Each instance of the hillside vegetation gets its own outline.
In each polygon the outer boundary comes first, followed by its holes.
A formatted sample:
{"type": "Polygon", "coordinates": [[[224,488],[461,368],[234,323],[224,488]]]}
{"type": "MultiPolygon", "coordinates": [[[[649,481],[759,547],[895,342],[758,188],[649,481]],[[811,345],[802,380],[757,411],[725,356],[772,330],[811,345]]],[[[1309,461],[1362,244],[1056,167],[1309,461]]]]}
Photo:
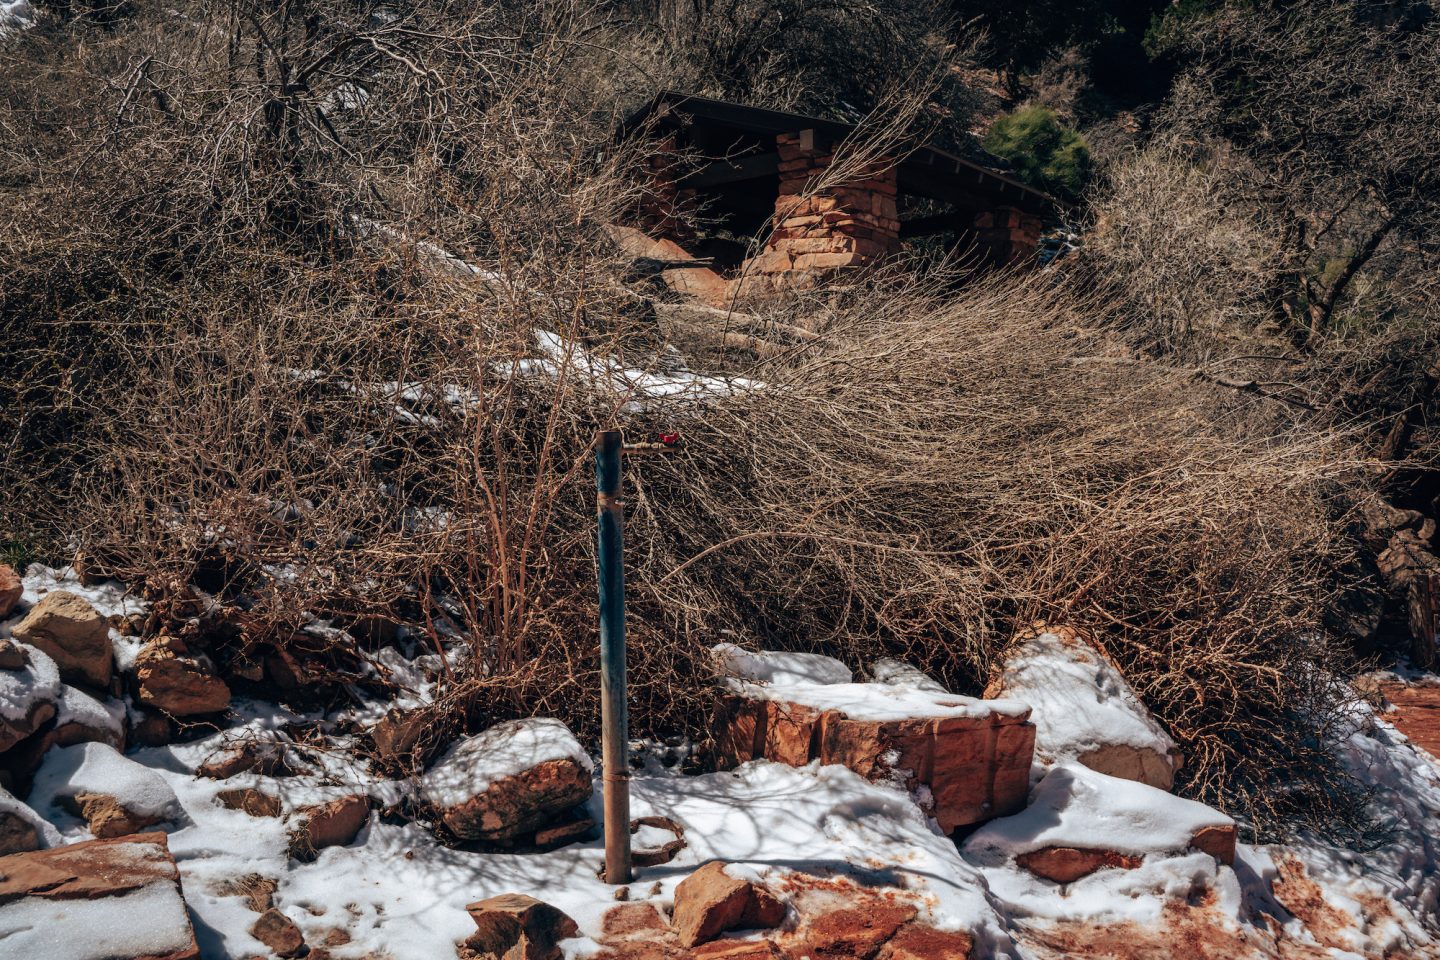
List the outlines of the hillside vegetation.
{"type": "Polygon", "coordinates": [[[598,720],[591,443],[596,429],[682,433],[679,452],[629,462],[627,504],[633,729],[639,734],[707,734],[702,654],[720,640],[829,653],[855,665],[898,654],[967,694],[982,691],[1008,644],[1037,620],[1087,627],[1188,756],[1178,787],[1273,835],[1303,823],[1368,840],[1365,789],[1336,766],[1329,733],[1354,695],[1343,681],[1367,659],[1413,653],[1404,604],[1378,563],[1374,515],[1381,505],[1436,516],[1437,216],[1440,211],[1440,22],[1431,3],[1081,4],[1066,15],[971,3],[756,0],[366,4],[321,0],[37,3],[37,22],[0,38],[0,542],[11,561],[83,562],[179,610],[192,584],[219,602],[199,628],[223,666],[283,649],[344,675],[379,624],[404,624],[433,645],[462,636],[473,653],[446,673],[426,735],[437,750],[454,731],[540,712],[591,736],[598,720]],[[1065,216],[1079,248],[1043,270],[970,274],[928,248],[841,289],[788,294],[759,315],[820,336],[776,355],[687,348],[682,371],[646,288],[605,227],[629,218],[646,190],[641,147],[614,139],[618,120],[664,87],[848,119],[902,115],[913,132],[980,156],[981,140],[1019,175],[1074,199],[1065,216]],[[300,628],[318,618],[350,630],[323,650],[300,628]]]}

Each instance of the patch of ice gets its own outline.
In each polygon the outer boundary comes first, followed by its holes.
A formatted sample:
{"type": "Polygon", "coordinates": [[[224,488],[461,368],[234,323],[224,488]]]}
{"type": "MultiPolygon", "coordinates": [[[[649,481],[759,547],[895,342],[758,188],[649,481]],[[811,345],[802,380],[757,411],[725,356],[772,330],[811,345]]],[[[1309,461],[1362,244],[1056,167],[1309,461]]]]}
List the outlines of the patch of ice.
{"type": "Polygon", "coordinates": [[[573,759],[588,771],[593,768],[592,762],[572,733],[561,721],[550,718],[534,718],[504,722],[454,744],[420,779],[421,792],[430,802],[442,806],[458,804],[481,794],[497,781],[521,773],[547,761],[573,759]]]}

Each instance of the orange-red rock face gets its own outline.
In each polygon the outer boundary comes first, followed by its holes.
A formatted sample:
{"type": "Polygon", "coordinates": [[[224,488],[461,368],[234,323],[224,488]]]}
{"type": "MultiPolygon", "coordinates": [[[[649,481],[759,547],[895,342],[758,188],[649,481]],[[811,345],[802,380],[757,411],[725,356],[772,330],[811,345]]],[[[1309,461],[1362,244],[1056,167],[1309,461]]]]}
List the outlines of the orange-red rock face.
{"type": "Polygon", "coordinates": [[[822,711],[794,704],[723,694],[716,713],[717,762],[726,769],[757,758],[798,766],[814,760],[845,765],[867,779],[878,780],[898,772],[910,787],[928,787],[932,814],[945,832],[1022,810],[1026,798],[1036,728],[1025,717],[994,714],[978,718],[920,718],[881,722],[852,720],[836,710],[822,711]]]}

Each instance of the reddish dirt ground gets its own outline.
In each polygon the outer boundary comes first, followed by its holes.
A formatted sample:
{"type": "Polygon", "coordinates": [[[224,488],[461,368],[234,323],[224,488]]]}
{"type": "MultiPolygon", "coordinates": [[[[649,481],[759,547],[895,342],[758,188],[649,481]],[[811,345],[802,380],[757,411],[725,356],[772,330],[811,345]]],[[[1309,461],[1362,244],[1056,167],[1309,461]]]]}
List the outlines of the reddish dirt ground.
{"type": "Polygon", "coordinates": [[[1391,723],[1415,744],[1435,756],[1440,757],[1440,685],[1430,684],[1418,684],[1410,685],[1393,683],[1380,686],[1381,693],[1396,708],[1384,715],[1384,719],[1391,723]]]}

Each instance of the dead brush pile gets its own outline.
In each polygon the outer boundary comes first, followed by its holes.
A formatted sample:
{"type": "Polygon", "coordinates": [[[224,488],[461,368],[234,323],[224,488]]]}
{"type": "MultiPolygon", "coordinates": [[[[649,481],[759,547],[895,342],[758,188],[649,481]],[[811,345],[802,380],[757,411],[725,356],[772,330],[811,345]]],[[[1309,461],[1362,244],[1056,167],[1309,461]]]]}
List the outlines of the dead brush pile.
{"type": "Polygon", "coordinates": [[[0,217],[0,484],[11,499],[2,534],[57,562],[74,549],[177,614],[152,630],[183,628],[192,584],[217,599],[200,642],[237,684],[287,657],[341,699],[385,665],[364,662],[404,624],[414,652],[449,650],[426,736],[518,715],[550,714],[589,734],[599,721],[590,442],[597,428],[680,429],[683,449],[630,465],[628,547],[633,725],[637,734],[707,733],[707,649],[720,640],[827,651],[861,668],[880,655],[903,656],[964,692],[978,692],[1009,639],[1038,618],[1090,627],[1188,754],[1183,788],[1270,828],[1302,815],[1336,824],[1354,811],[1350,785],[1334,773],[1324,735],[1343,704],[1326,612],[1347,578],[1346,510],[1355,490],[1343,437],[1304,431],[1259,399],[1210,385],[1094,334],[1106,307],[1035,277],[979,279],[961,291],[902,277],[776,310],[815,316],[820,339],[792,353],[695,376],[678,370],[648,306],[622,285],[626,267],[602,229],[634,205],[637,158],[613,147],[610,122],[575,94],[586,8],[557,1],[498,29],[495,9],[458,21],[422,5],[411,20],[359,22],[339,7],[314,20],[240,3],[232,20],[155,15],[58,64],[0,120],[36,139],[35,151],[16,151],[0,217]],[[284,81],[275,57],[297,70],[321,58],[304,89],[284,81]]]}

